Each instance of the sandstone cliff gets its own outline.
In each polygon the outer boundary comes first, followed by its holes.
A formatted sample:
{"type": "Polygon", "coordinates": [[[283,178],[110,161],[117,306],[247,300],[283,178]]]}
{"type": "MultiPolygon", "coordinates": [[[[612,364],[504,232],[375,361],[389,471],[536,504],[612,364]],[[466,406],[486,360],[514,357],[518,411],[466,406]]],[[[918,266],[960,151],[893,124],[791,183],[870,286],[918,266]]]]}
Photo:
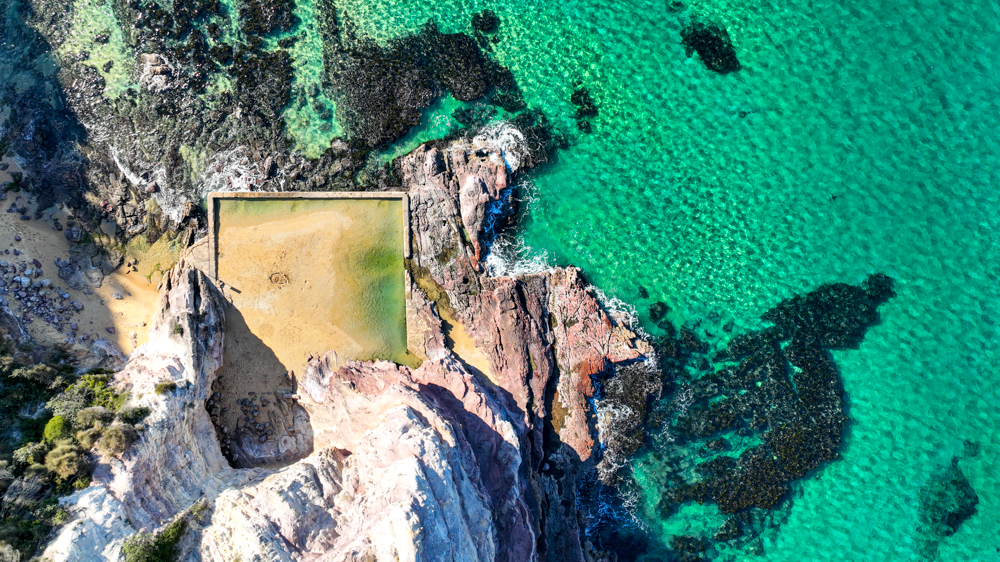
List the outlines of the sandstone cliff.
{"type": "Polygon", "coordinates": [[[139,440],[121,459],[104,460],[95,473],[92,486],[64,500],[74,517],[43,554],[53,561],[120,559],[124,538],[140,530],[154,531],[202,501],[208,510],[191,521],[182,545],[187,560],[303,560],[580,561],[587,555],[575,496],[581,473],[594,468],[593,378],[615,363],[643,357],[649,347],[607,313],[573,267],[513,277],[489,277],[481,265],[491,241],[487,226],[506,199],[519,156],[516,131],[501,135],[420,148],[396,163],[411,198],[412,254],[408,267],[413,284],[407,304],[409,342],[426,361],[414,369],[386,362],[351,362],[339,368],[331,356],[314,359],[299,379],[301,400],[309,405],[316,452],[281,469],[232,469],[223,457],[205,405],[223,354],[223,309],[219,294],[207,276],[183,261],[162,284],[159,314],[150,329],[149,343],[137,351],[117,376],[121,385],[131,387],[134,402],[152,409],[139,440]],[[488,362],[477,369],[470,358],[453,352],[456,330],[465,331],[488,362]],[[177,382],[177,390],[160,395],[151,391],[158,381],[177,382]]]}

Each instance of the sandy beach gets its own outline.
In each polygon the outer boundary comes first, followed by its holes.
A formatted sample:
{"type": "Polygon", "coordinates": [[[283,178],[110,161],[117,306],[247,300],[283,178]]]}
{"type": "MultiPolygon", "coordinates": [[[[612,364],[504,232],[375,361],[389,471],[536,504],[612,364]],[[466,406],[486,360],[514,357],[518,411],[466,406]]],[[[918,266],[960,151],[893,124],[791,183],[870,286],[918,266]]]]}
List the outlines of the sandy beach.
{"type": "MultiPolygon", "coordinates": [[[[32,197],[23,191],[6,193],[2,203],[5,210],[11,207],[26,208],[31,220],[23,220],[18,212],[0,212],[0,251],[9,264],[40,262],[42,273],[37,280],[49,279],[56,299],[81,303],[82,310],[73,310],[69,321],[64,323],[61,331],[53,324],[30,313],[31,321],[22,325],[33,339],[43,345],[67,344],[74,353],[83,354],[89,351],[96,340],[105,339],[126,356],[146,340],[147,324],[157,304],[159,273],[150,269],[158,262],[162,270],[170,266],[169,252],[151,252],[151,258],[132,250],[126,258],[137,257],[137,272],[123,266],[104,278],[100,287],[93,288],[91,294],[70,288],[57,274],[56,259],[65,260],[69,258],[71,245],[62,231],[56,230],[55,221],[67,224],[66,210],[58,208],[45,209],[41,219],[34,219],[36,206],[32,197]],[[58,290],[70,296],[66,299],[59,299],[58,290]],[[74,337],[72,327],[75,322],[77,329],[74,337]]],[[[11,181],[10,173],[20,171],[15,158],[3,157],[2,162],[8,164],[8,169],[0,173],[0,184],[11,181]]],[[[15,295],[7,294],[10,309],[20,318],[28,309],[15,295]]],[[[166,246],[166,240],[153,248],[166,246]]]]}

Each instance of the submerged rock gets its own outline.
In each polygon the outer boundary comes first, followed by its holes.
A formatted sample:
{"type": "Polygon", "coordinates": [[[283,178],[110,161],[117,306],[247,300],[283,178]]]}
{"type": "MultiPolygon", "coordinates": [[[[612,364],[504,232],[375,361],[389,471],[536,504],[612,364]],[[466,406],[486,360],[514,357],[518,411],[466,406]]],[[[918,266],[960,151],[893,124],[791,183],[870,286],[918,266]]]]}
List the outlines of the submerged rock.
{"type": "Polygon", "coordinates": [[[325,42],[341,46],[326,57],[325,68],[334,89],[338,91],[342,101],[337,105],[338,117],[350,134],[370,148],[382,147],[402,137],[419,122],[423,111],[440,95],[449,92],[458,100],[469,101],[481,98],[494,86],[509,88],[504,80],[505,76],[496,63],[488,60],[474,39],[462,33],[443,34],[430,21],[419,34],[395,40],[385,48],[366,38],[344,37],[334,14],[326,14],[327,21],[325,42]]]}
{"type": "Polygon", "coordinates": [[[695,22],[682,29],[681,34],[682,41],[689,57],[696,52],[707,68],[717,73],[724,74],[740,70],[740,64],[728,33],[725,29],[712,24],[707,24],[695,22]]]}
{"type": "Polygon", "coordinates": [[[598,114],[598,109],[587,88],[581,87],[574,91],[571,97],[571,103],[578,108],[575,115],[577,119],[596,117],[598,114]]]}
{"type": "Polygon", "coordinates": [[[944,539],[956,533],[963,522],[975,514],[980,499],[959,465],[960,457],[954,456],[947,467],[935,474],[927,484],[920,490],[919,509],[918,540],[925,558],[932,560],[936,558],[939,544],[944,539]]]}
{"type": "Polygon", "coordinates": [[[481,12],[474,14],[472,18],[472,26],[474,30],[481,33],[490,34],[496,33],[499,30],[500,22],[499,18],[492,10],[486,9],[481,12]]]}
{"type": "MultiPolygon", "coordinates": [[[[680,410],[671,425],[677,437],[700,445],[696,450],[710,457],[697,463],[694,478],[677,473],[672,479],[676,482],[663,490],[659,508],[666,517],[685,501],[716,502],[723,514],[737,513],[751,508],[772,509],[780,505],[790,490],[790,484],[823,463],[838,458],[845,421],[842,383],[829,350],[858,346],[868,329],[879,322],[878,307],[894,294],[890,277],[875,273],[859,287],[836,282],[781,302],[761,317],[777,326],[733,338],[726,349],[716,354],[716,361],[740,362],[712,371],[689,378],[685,366],[691,357],[705,357],[711,349],[687,328],[682,329],[678,339],[661,340],[661,358],[669,358],[663,369],[676,374],[678,387],[672,407],[680,410]],[[756,435],[763,442],[734,457],[724,454],[729,438],[744,438],[756,435]]],[[[671,415],[661,411],[654,416],[671,415]]]]}
{"type": "Polygon", "coordinates": [[[668,314],[670,310],[669,306],[662,302],[658,301],[649,306],[649,311],[650,318],[654,323],[658,322],[668,314]]]}

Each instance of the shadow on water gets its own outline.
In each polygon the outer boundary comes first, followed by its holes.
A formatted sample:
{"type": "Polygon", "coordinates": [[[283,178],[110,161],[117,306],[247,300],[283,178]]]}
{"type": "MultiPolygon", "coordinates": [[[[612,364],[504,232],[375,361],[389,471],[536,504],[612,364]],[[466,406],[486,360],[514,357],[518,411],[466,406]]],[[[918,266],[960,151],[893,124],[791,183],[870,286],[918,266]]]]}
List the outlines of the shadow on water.
{"type": "Polygon", "coordinates": [[[7,0],[0,7],[0,76],[0,107],[11,108],[6,123],[0,123],[0,148],[4,154],[11,150],[25,160],[26,183],[39,198],[40,210],[61,201],[94,211],[81,197],[87,186],[85,159],[74,147],[88,143],[86,130],[67,105],[66,94],[59,80],[59,66],[51,46],[28,22],[44,19],[44,14],[36,13],[34,5],[22,0],[7,0]]]}

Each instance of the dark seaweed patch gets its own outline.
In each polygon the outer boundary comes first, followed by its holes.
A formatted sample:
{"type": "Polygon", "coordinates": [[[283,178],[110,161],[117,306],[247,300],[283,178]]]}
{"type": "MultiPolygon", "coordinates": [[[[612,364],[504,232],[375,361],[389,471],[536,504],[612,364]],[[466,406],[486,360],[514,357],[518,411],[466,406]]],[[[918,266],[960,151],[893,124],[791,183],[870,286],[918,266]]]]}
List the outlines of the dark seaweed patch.
{"type": "Polygon", "coordinates": [[[539,110],[528,110],[514,117],[512,124],[520,130],[524,136],[529,153],[528,157],[522,161],[522,167],[532,168],[550,161],[556,149],[564,149],[568,147],[568,142],[564,137],[557,133],[544,114],[539,110]]]}
{"type": "Polygon", "coordinates": [[[271,52],[256,52],[240,49],[234,56],[234,61],[229,70],[236,83],[234,95],[238,101],[255,112],[260,117],[267,119],[276,119],[290,100],[290,84],[292,76],[291,58],[287,51],[279,50],[271,52]]]}
{"type": "Polygon", "coordinates": [[[920,492],[919,509],[918,538],[924,557],[931,560],[936,558],[939,544],[944,539],[956,533],[963,522],[975,514],[979,499],[970,482],[959,466],[960,457],[954,456],[947,467],[935,474],[920,492]]]}
{"type": "Polygon", "coordinates": [[[893,295],[891,278],[873,274],[862,287],[838,283],[823,286],[807,294],[783,301],[761,317],[777,326],[733,339],[721,357],[729,360],[742,359],[739,364],[690,383],[694,404],[677,418],[676,428],[690,439],[705,439],[744,426],[761,437],[763,444],[747,450],[736,459],[727,460],[723,471],[712,465],[700,471],[707,477],[695,482],[687,482],[664,492],[661,504],[666,512],[681,501],[716,501],[723,513],[733,513],[752,507],[773,509],[788,492],[790,483],[826,462],[837,458],[846,417],[843,412],[843,387],[828,349],[857,348],[869,328],[879,322],[878,306],[893,295]],[[789,342],[783,350],[779,343],[789,342]]]}
{"type": "Polygon", "coordinates": [[[474,31],[485,34],[491,34],[495,33],[499,30],[500,22],[500,18],[491,10],[487,9],[482,11],[484,12],[474,14],[472,18],[472,26],[474,31]]]}
{"type": "Polygon", "coordinates": [[[721,74],[738,71],[741,67],[727,30],[712,24],[705,24],[695,22],[682,29],[681,34],[682,41],[689,57],[696,52],[702,61],[708,69],[721,74]]]}
{"type": "MultiPolygon", "coordinates": [[[[644,415],[647,439],[659,444],[651,454],[666,475],[659,504],[660,516],[668,518],[685,502],[715,502],[722,513],[734,515],[711,537],[676,537],[672,549],[676,558],[698,560],[707,556],[700,540],[731,541],[751,552],[762,552],[761,532],[777,523],[763,514],[786,505],[793,483],[839,455],[845,423],[842,381],[829,350],[858,347],[869,328],[880,322],[878,307],[894,295],[892,279],[880,273],[868,277],[860,286],[837,283],[824,285],[806,294],[784,300],[761,317],[775,326],[732,338],[724,348],[715,352],[694,328],[687,326],[655,340],[665,398],[647,407],[640,397],[647,396],[623,375],[622,383],[631,395],[610,394],[604,397],[644,415]],[[664,444],[649,436],[661,434],[666,427],[671,442],[664,444]],[[712,368],[710,355],[718,367],[712,368]]],[[[606,440],[631,451],[638,440],[631,421],[625,419],[620,435],[606,440]]],[[[970,510],[966,507],[940,509],[929,521],[962,520],[970,510]]],[[[650,309],[650,318],[664,322],[669,307],[658,302],[650,309]]],[[[965,487],[956,484],[954,496],[969,498],[965,487]]],[[[958,500],[947,505],[963,505],[958,500]]],[[[723,321],[715,314],[712,321],[723,321]]]]}
{"type": "MultiPolygon", "coordinates": [[[[509,93],[517,89],[509,72],[487,58],[475,40],[466,34],[442,34],[433,22],[428,22],[419,34],[394,40],[388,47],[382,47],[370,39],[356,36],[349,21],[340,22],[332,5],[324,4],[319,28],[324,37],[324,66],[329,82],[338,99],[338,118],[352,137],[362,140],[370,148],[380,148],[405,136],[410,129],[419,123],[423,111],[438,97],[449,91],[459,101],[470,101],[482,98],[493,89],[509,93]]],[[[516,99],[504,100],[504,105],[517,105],[516,99]]]]}
{"type": "Polygon", "coordinates": [[[279,32],[291,30],[297,22],[297,18],[294,14],[295,0],[244,0],[240,5],[239,14],[244,32],[250,35],[263,36],[279,32]]]}
{"type": "Polygon", "coordinates": [[[597,106],[586,87],[580,87],[575,90],[571,96],[571,103],[577,107],[575,118],[577,121],[578,129],[585,134],[589,134],[592,130],[590,119],[598,115],[598,110],[597,106]]]}

